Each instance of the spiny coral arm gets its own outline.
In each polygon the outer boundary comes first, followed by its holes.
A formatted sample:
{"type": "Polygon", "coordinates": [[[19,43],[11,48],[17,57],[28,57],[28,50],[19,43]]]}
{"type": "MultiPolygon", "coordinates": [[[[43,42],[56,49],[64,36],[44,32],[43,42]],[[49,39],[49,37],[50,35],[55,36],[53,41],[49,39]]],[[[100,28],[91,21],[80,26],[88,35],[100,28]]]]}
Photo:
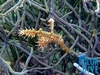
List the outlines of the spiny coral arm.
{"type": "Polygon", "coordinates": [[[64,43],[65,42],[58,42],[62,49],[68,53],[72,53],[72,50],[67,47],[64,43]]]}
{"type": "Polygon", "coordinates": [[[47,43],[47,44],[52,42],[56,42],[60,45],[62,49],[69,53],[72,53],[72,50],[67,47],[64,43],[63,38],[62,40],[62,36],[59,35],[51,32],[43,31],[41,30],[43,29],[39,29],[37,32],[35,29],[30,30],[32,29],[28,30],[27,29],[25,30],[20,30],[19,34],[22,35],[30,36],[35,37],[37,35],[40,37],[44,37],[45,39],[44,41],[43,40],[42,38],[43,43],[44,42],[46,41],[45,40],[48,40],[46,43],[47,43]]]}
{"type": "Polygon", "coordinates": [[[78,54],[66,46],[63,41],[62,42],[58,42],[58,43],[64,51],[71,54],[76,56],[76,57],[80,56],[78,54]]]}
{"type": "Polygon", "coordinates": [[[63,50],[69,53],[72,53],[72,50],[70,49],[65,45],[61,35],[56,34],[54,33],[43,31],[41,31],[41,34],[37,33],[37,35],[42,36],[44,36],[45,40],[48,40],[47,43],[48,44],[52,42],[56,42],[60,45],[63,50]]]}
{"type": "Polygon", "coordinates": [[[28,29],[30,30],[26,29],[24,30],[22,29],[20,30],[19,31],[19,35],[23,35],[28,36],[35,37],[37,32],[36,31],[35,29],[28,29]]]}
{"type": "Polygon", "coordinates": [[[60,45],[62,49],[69,53],[72,53],[72,50],[67,47],[64,43],[62,37],[60,35],[48,32],[44,31],[41,31],[41,32],[40,36],[44,36],[52,39],[51,43],[52,42],[56,42],[60,45]]]}
{"type": "Polygon", "coordinates": [[[37,35],[40,36],[47,38],[45,39],[49,38],[48,39],[53,41],[51,42],[54,42],[58,40],[60,36],[59,34],[56,34],[52,32],[42,31],[40,28],[37,32],[36,30],[37,35]]]}
{"type": "Polygon", "coordinates": [[[60,37],[59,36],[61,35],[55,34],[51,32],[43,31],[40,27],[40,29],[36,31],[35,29],[31,29],[27,30],[29,29],[22,30],[24,29],[19,30],[19,35],[22,35],[34,37],[37,35],[40,36],[49,37],[47,38],[52,38],[56,37],[56,39],[60,37]]]}
{"type": "Polygon", "coordinates": [[[55,22],[53,18],[51,18],[48,20],[51,31],[52,33],[54,30],[54,22],[55,22]]]}

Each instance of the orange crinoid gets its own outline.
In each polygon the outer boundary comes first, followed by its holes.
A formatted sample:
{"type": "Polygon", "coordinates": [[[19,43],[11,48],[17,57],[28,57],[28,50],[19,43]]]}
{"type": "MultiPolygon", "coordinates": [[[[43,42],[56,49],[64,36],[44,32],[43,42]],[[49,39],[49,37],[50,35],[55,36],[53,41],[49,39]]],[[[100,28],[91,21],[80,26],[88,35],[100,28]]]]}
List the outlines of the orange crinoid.
{"type": "Polygon", "coordinates": [[[19,34],[22,35],[34,37],[37,35],[39,37],[38,41],[40,48],[44,49],[45,46],[52,42],[56,42],[60,45],[62,49],[69,53],[70,53],[73,51],[71,50],[65,45],[61,35],[57,34],[56,35],[53,31],[54,25],[54,19],[50,18],[52,19],[49,19],[48,23],[49,21],[49,27],[50,25],[51,32],[44,31],[40,28],[39,30],[36,30],[32,28],[33,29],[29,29],[23,30],[24,29],[19,30],[19,34]]]}

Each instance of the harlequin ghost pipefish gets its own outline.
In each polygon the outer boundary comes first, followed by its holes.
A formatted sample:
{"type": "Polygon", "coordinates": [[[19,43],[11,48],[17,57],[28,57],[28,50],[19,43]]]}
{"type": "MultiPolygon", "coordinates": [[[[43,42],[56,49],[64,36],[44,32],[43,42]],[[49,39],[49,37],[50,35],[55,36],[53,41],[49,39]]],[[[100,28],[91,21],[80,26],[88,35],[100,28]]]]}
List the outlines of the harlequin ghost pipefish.
{"type": "Polygon", "coordinates": [[[39,45],[42,50],[46,47],[45,46],[52,42],[56,42],[60,45],[62,49],[68,53],[72,53],[73,51],[67,47],[64,43],[62,36],[58,34],[55,34],[53,30],[54,26],[54,19],[51,18],[48,20],[51,32],[50,30],[50,32],[44,31],[43,31],[41,27],[39,30],[35,30],[34,28],[30,29],[24,29],[26,30],[20,29],[19,31],[19,35],[22,35],[34,37],[37,35],[39,37],[38,41],[39,45]]]}

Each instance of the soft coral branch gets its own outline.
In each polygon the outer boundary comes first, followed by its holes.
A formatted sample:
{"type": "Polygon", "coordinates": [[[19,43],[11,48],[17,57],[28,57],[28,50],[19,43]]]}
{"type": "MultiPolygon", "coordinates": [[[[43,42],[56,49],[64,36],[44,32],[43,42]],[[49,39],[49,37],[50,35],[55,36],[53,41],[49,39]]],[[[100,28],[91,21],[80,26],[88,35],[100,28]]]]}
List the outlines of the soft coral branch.
{"type": "Polygon", "coordinates": [[[0,56],[0,61],[2,64],[2,65],[6,66],[6,67],[10,72],[11,73],[14,75],[24,75],[28,72],[27,67],[30,60],[32,56],[33,50],[32,48],[31,51],[28,58],[27,57],[26,63],[23,70],[20,72],[15,72],[7,62],[8,61],[6,61],[1,57],[0,56]]]}

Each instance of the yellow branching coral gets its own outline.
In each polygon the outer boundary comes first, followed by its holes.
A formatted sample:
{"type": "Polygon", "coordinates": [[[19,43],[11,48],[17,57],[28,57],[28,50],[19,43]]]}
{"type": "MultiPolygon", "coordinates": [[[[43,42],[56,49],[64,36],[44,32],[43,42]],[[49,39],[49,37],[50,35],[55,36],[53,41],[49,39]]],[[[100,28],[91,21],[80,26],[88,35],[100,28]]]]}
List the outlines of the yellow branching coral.
{"type": "Polygon", "coordinates": [[[19,30],[19,34],[22,35],[35,37],[37,35],[39,37],[38,41],[40,48],[44,49],[45,46],[52,42],[56,42],[60,45],[62,49],[69,53],[70,53],[73,51],[71,50],[65,45],[61,35],[57,34],[56,35],[53,31],[54,24],[54,20],[52,18],[47,22],[51,23],[49,24],[51,31],[51,32],[44,31],[40,28],[39,30],[32,29],[34,28],[27,30],[29,29],[23,30],[24,29],[19,30]]]}

